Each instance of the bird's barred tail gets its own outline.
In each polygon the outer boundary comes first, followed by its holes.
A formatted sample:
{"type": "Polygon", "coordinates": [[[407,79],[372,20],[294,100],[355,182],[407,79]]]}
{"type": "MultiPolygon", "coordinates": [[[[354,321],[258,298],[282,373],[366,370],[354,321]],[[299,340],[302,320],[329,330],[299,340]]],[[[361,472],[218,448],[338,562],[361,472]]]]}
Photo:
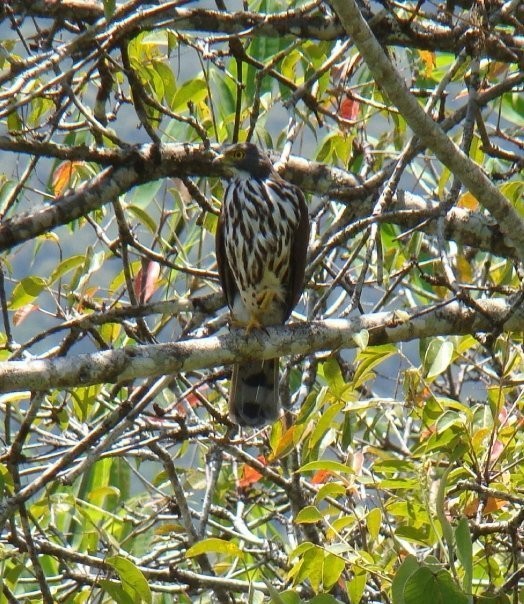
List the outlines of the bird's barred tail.
{"type": "Polygon", "coordinates": [[[273,422],[279,415],[278,376],[278,358],[262,361],[254,361],[234,366],[231,383],[229,406],[231,419],[240,426],[259,427],[273,422]]]}

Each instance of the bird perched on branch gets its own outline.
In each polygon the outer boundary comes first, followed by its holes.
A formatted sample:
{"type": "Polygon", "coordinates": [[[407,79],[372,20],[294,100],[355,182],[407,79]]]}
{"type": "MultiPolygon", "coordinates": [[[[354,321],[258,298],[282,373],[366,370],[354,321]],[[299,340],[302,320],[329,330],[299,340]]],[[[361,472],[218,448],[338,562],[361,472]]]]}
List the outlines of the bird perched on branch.
{"type": "MultiPolygon", "coordinates": [[[[309,235],[309,223],[307,207],[301,190],[280,177],[266,154],[249,142],[229,146],[213,162],[224,167],[231,179],[225,191],[216,236],[216,258],[221,283],[231,314],[231,325],[248,330],[282,324],[288,319],[302,292],[309,235]]],[[[229,405],[231,419],[241,426],[262,426],[275,420],[279,414],[278,377],[279,358],[267,360],[254,360],[234,366],[231,382],[229,405]]]]}

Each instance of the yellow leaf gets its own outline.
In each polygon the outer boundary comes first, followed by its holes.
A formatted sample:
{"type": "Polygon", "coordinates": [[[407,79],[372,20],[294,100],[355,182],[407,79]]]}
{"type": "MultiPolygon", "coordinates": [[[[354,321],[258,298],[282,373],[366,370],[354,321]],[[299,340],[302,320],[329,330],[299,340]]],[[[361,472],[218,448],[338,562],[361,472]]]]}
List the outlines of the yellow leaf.
{"type": "Polygon", "coordinates": [[[436,65],[436,60],[434,52],[424,50],[420,50],[419,55],[425,67],[424,71],[424,75],[428,78],[432,76],[433,71],[436,65]]]}
{"type": "Polygon", "coordinates": [[[471,265],[466,258],[465,259],[462,255],[458,255],[456,260],[457,264],[458,274],[459,272],[459,280],[464,282],[468,282],[472,280],[473,276],[473,271],[472,273],[471,265]]]}
{"type": "Polygon", "coordinates": [[[459,199],[457,204],[459,208],[460,207],[474,211],[478,209],[479,205],[478,200],[467,190],[459,199]]]}
{"type": "Polygon", "coordinates": [[[186,556],[190,558],[204,554],[213,553],[221,553],[241,558],[243,554],[239,547],[235,543],[217,538],[210,538],[203,540],[196,543],[187,550],[186,556]]]}

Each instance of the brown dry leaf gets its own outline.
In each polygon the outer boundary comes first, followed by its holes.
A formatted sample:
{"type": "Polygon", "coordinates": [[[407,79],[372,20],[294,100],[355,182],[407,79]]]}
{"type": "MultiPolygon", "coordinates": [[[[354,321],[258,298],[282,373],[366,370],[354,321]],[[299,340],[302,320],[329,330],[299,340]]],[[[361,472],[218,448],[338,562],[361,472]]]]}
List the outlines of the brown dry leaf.
{"type": "Polygon", "coordinates": [[[26,317],[34,311],[39,309],[39,306],[34,304],[27,304],[17,309],[14,315],[13,319],[13,323],[15,326],[20,325],[24,321],[26,317]]]}

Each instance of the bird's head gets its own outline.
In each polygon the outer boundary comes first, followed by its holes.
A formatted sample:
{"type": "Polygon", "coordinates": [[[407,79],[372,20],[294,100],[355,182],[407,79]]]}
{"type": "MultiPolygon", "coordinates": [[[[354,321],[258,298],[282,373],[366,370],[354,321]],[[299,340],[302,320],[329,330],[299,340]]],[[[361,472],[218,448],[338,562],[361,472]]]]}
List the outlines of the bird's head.
{"type": "Polygon", "coordinates": [[[260,151],[258,147],[252,143],[238,143],[226,147],[221,154],[216,157],[213,161],[214,164],[222,166],[231,176],[245,177],[266,178],[272,173],[273,167],[268,157],[264,152],[260,151]]]}

